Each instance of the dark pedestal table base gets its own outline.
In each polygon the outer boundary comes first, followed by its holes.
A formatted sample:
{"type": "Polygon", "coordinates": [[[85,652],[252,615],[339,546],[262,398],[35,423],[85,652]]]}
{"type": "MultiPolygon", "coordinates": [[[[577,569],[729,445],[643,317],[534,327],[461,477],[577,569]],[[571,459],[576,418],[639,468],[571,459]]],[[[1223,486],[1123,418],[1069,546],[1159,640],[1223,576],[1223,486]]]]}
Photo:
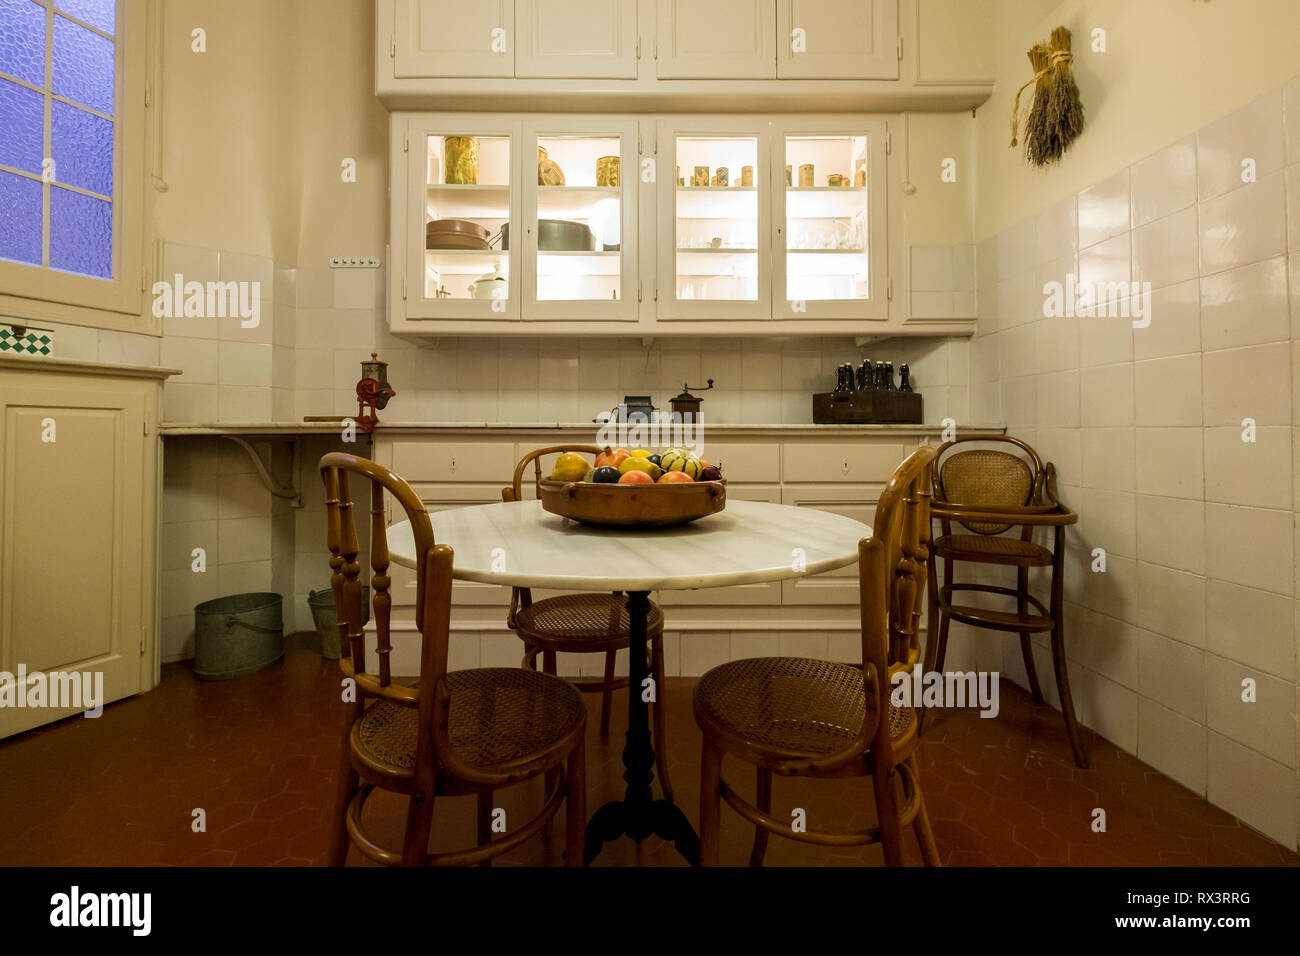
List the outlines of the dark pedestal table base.
{"type": "MultiPolygon", "coordinates": [[[[629,676],[629,720],[625,746],[622,754],[627,785],[624,800],[607,803],[598,809],[589,821],[585,833],[585,863],[592,863],[604,844],[626,834],[639,843],[652,833],[673,843],[679,853],[692,865],[699,865],[699,838],[683,812],[668,800],[653,800],[651,788],[655,759],[649,727],[648,703],[642,697],[646,675],[647,621],[649,605],[648,591],[629,592],[627,603],[630,619],[629,676]]],[[[655,675],[657,685],[662,683],[663,675],[655,675]]],[[[656,697],[663,689],[656,685],[656,697]]]]}

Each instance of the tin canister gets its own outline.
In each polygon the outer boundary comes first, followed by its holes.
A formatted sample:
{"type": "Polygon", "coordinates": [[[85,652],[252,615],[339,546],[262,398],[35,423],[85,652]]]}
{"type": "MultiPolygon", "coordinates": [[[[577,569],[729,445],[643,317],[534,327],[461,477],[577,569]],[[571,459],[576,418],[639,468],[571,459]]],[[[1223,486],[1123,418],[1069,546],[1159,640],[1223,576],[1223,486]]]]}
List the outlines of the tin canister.
{"type": "Polygon", "coordinates": [[[746,188],[753,187],[754,183],[754,170],[753,166],[747,165],[742,167],[740,185],[746,188]]]}
{"type": "Polygon", "coordinates": [[[479,144],[476,136],[445,136],[444,141],[446,184],[476,184],[479,160],[479,144]]]}
{"type": "Polygon", "coordinates": [[[710,171],[708,166],[698,165],[694,167],[694,173],[691,185],[695,187],[706,187],[710,185],[710,171]]]}
{"type": "Polygon", "coordinates": [[[814,186],[814,164],[804,164],[799,167],[799,187],[805,188],[814,186]]]}
{"type": "Polygon", "coordinates": [[[596,181],[598,186],[620,186],[620,156],[605,156],[597,159],[596,168],[596,181]]]}

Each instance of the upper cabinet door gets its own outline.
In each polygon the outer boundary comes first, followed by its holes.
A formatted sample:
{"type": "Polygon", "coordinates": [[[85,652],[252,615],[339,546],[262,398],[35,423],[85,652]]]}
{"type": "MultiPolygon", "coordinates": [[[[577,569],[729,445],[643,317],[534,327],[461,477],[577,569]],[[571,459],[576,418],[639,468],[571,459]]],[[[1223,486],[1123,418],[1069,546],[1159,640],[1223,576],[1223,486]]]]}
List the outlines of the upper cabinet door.
{"type": "Polygon", "coordinates": [[[909,58],[915,63],[915,85],[992,85],[995,73],[993,51],[997,46],[994,28],[994,10],[991,4],[971,3],[966,0],[912,0],[915,6],[916,41],[910,46],[909,58]]]}
{"type": "Polygon", "coordinates": [[[401,78],[514,77],[514,2],[509,0],[394,0],[395,6],[395,76],[401,78]]]}
{"type": "Polygon", "coordinates": [[[776,77],[776,13],[773,0],[658,0],[657,58],[659,79],[770,79],[776,77]]]}
{"type": "Polygon", "coordinates": [[[519,48],[516,54],[516,76],[523,78],[592,78],[635,79],[637,75],[637,0],[516,0],[519,48]]]}
{"type": "Polygon", "coordinates": [[[898,17],[897,0],[778,0],[777,48],[779,77],[797,79],[898,79],[898,17]]]}

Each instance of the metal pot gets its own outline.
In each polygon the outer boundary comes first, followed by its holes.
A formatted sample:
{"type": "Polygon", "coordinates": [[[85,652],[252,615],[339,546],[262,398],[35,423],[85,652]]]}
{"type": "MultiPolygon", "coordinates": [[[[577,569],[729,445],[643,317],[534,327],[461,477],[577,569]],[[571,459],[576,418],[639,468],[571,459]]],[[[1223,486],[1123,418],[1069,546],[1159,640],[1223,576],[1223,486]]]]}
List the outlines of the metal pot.
{"type": "MultiPolygon", "coordinates": [[[[597,251],[598,245],[595,236],[587,225],[577,222],[560,220],[540,219],[538,223],[538,251],[597,251]]],[[[503,250],[509,250],[510,223],[503,224],[501,233],[503,250]]]]}

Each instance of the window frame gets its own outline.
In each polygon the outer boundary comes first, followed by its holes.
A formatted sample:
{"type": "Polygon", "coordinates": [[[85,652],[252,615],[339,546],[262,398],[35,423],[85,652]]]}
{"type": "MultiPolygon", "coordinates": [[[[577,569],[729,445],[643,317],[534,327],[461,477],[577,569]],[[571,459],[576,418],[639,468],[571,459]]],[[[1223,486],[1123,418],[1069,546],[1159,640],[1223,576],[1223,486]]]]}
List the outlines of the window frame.
{"type": "MultiPolygon", "coordinates": [[[[117,330],[159,334],[161,325],[144,306],[145,246],[146,82],[148,70],[149,0],[118,0],[116,11],[115,105],[113,211],[113,247],[114,279],[107,280],[61,272],[44,265],[39,266],[0,260],[0,319],[26,319],[117,330]]],[[[57,6],[57,0],[36,0],[45,9],[57,6]]],[[[47,58],[51,53],[53,40],[47,28],[47,58]]]]}

